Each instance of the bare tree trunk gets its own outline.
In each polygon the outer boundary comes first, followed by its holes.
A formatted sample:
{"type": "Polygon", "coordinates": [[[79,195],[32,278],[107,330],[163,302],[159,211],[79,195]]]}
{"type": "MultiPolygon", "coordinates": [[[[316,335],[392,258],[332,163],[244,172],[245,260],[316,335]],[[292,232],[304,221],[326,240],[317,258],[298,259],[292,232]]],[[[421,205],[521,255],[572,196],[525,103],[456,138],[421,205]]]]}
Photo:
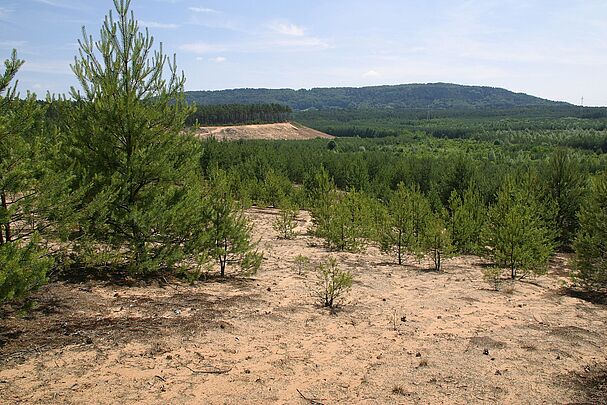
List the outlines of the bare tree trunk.
{"type": "Polygon", "coordinates": [[[441,255],[440,250],[437,250],[437,266],[436,268],[439,273],[441,270],[441,255]]]}
{"type": "Polygon", "coordinates": [[[514,257],[514,247],[511,247],[510,261],[511,265],[511,279],[514,280],[516,279],[516,271],[514,257]]]}
{"type": "Polygon", "coordinates": [[[398,264],[401,265],[402,265],[402,232],[399,228],[398,241],[398,264]]]}
{"type": "MultiPolygon", "coordinates": [[[[4,235],[6,243],[10,242],[12,237],[11,234],[10,219],[4,224],[5,230],[5,235],[4,235]]],[[[0,195],[2,206],[7,213],[8,211],[8,204],[6,199],[6,195],[4,191],[3,190],[0,194],[0,195]]]]}
{"type": "Polygon", "coordinates": [[[223,243],[223,248],[225,253],[222,255],[220,255],[220,274],[222,278],[225,276],[225,272],[228,255],[227,253],[228,245],[227,240],[225,237],[223,243]]]}

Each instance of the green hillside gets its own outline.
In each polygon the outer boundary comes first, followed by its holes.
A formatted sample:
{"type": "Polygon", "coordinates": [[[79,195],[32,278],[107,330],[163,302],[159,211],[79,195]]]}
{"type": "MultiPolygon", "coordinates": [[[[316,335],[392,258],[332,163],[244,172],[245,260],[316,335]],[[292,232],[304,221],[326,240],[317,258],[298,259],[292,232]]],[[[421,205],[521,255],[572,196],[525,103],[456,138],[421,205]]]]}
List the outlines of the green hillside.
{"type": "Polygon", "coordinates": [[[273,103],[287,105],[296,110],[338,108],[350,109],[356,108],[502,108],[569,105],[567,103],[550,101],[522,93],[516,93],[500,88],[439,83],[431,84],[411,84],[354,88],[319,88],[294,90],[290,89],[240,89],[213,91],[195,91],[187,92],[188,101],[204,105],[215,104],[264,104],[273,103]]]}

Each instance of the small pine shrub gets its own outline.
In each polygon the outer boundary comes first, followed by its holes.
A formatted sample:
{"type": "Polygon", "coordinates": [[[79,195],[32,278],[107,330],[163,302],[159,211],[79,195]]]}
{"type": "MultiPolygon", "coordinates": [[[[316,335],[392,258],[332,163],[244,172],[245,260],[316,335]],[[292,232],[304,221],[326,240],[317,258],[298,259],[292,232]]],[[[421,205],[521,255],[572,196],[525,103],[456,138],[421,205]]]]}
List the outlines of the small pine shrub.
{"type": "Polygon", "coordinates": [[[366,194],[356,191],[350,191],[341,195],[333,194],[329,200],[324,202],[322,206],[317,208],[313,212],[315,227],[315,235],[324,239],[328,247],[333,250],[355,252],[362,250],[366,244],[373,226],[371,222],[371,214],[373,210],[371,199],[366,194]]]}
{"type": "Polygon", "coordinates": [[[289,201],[284,201],[279,204],[279,212],[278,217],[273,223],[273,228],[279,233],[279,238],[284,239],[293,239],[296,235],[294,231],[297,226],[296,218],[298,211],[295,205],[289,201]]]}
{"type": "Polygon", "coordinates": [[[294,264],[298,275],[302,275],[306,273],[309,268],[310,264],[310,260],[309,257],[302,255],[298,255],[295,259],[294,264]]]}
{"type": "Polygon", "coordinates": [[[255,251],[248,251],[243,257],[240,263],[241,271],[242,269],[243,274],[247,275],[251,275],[256,274],[259,270],[263,261],[264,256],[263,252],[255,251]]]}
{"type": "Polygon", "coordinates": [[[333,308],[338,305],[339,302],[352,286],[353,278],[350,272],[339,269],[335,258],[329,258],[328,262],[319,264],[316,271],[318,279],[314,293],[324,307],[333,308]]]}
{"type": "Polygon", "coordinates": [[[212,270],[213,266],[213,262],[208,255],[198,259],[200,260],[197,261],[201,264],[196,265],[182,266],[177,274],[181,279],[185,280],[188,284],[193,285],[201,279],[206,279],[212,270]]]}
{"type": "Polygon", "coordinates": [[[483,270],[483,277],[484,281],[491,285],[491,286],[495,291],[499,291],[501,288],[503,283],[502,274],[502,269],[498,267],[491,267],[483,270]]]}
{"type": "Polygon", "coordinates": [[[46,281],[46,275],[53,265],[54,261],[48,257],[32,242],[24,246],[19,246],[15,243],[6,243],[0,246],[0,304],[6,301],[20,299],[25,297],[32,291],[43,285],[46,281]]]}

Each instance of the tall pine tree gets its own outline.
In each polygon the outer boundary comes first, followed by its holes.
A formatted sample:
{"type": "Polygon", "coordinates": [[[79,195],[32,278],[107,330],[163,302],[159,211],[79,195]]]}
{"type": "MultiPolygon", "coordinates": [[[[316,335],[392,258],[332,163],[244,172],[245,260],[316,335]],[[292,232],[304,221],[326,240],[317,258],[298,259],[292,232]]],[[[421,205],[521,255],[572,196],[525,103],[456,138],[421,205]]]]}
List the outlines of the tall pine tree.
{"type": "Polygon", "coordinates": [[[5,71],[0,76],[0,302],[20,298],[46,281],[46,274],[54,262],[40,246],[40,233],[49,227],[49,222],[46,217],[47,212],[45,204],[41,204],[41,194],[50,189],[52,185],[43,183],[44,164],[41,160],[39,133],[41,117],[44,112],[36,100],[35,95],[29,93],[25,99],[19,98],[15,76],[24,62],[17,58],[17,51],[13,50],[11,57],[5,61],[5,71]]]}
{"type": "Polygon", "coordinates": [[[599,290],[607,288],[607,172],[597,177],[592,185],[591,192],[582,206],[579,216],[580,226],[574,245],[576,255],[575,259],[576,269],[573,277],[590,290],[599,290]]]}
{"type": "Polygon", "coordinates": [[[530,274],[539,275],[545,273],[548,261],[554,251],[554,232],[545,219],[551,215],[547,212],[550,208],[538,199],[537,190],[533,190],[529,181],[517,181],[512,177],[507,177],[497,194],[497,201],[490,207],[487,222],[483,231],[485,243],[488,248],[487,254],[499,265],[510,269],[512,279],[522,278],[530,274]]]}
{"type": "Polygon", "coordinates": [[[228,265],[238,265],[245,274],[253,274],[260,268],[264,254],[257,251],[257,244],[251,240],[252,228],[243,211],[238,205],[229,188],[229,182],[226,173],[219,168],[211,173],[207,198],[208,202],[205,215],[208,221],[208,232],[205,238],[205,246],[211,259],[215,260],[219,264],[221,277],[224,277],[228,265]]]}
{"type": "Polygon", "coordinates": [[[162,43],[158,50],[153,50],[154,41],[147,31],[141,32],[133,14],[129,12],[130,0],[114,0],[116,18],[111,10],[103,24],[97,42],[83,29],[83,38],[79,41],[80,49],[72,68],[80,83],[82,90],[72,89],[73,107],[67,110],[69,115],[65,127],[67,164],[73,168],[75,177],[74,187],[83,191],[84,195],[78,209],[81,214],[78,234],[74,237],[74,248],[87,253],[92,262],[127,265],[134,272],[151,271],[177,263],[186,255],[185,246],[200,246],[189,241],[199,238],[202,216],[191,213],[204,211],[193,206],[204,200],[188,195],[201,189],[196,186],[200,143],[181,134],[185,119],[191,111],[185,101],[183,90],[185,79],[177,70],[174,57],[172,61],[162,52],[162,43]]]}
{"type": "Polygon", "coordinates": [[[453,190],[449,199],[449,222],[448,227],[455,246],[459,253],[468,254],[478,254],[481,250],[481,233],[486,217],[486,208],[482,200],[480,193],[474,186],[469,186],[462,195],[453,190]]]}
{"type": "Polygon", "coordinates": [[[410,188],[407,187],[401,182],[390,199],[388,205],[387,219],[383,225],[383,231],[379,235],[381,249],[385,252],[396,253],[399,264],[402,264],[403,255],[408,252],[410,253],[421,254],[424,249],[421,244],[423,233],[427,225],[428,219],[432,213],[429,201],[422,193],[417,185],[410,188]]]}
{"type": "Polygon", "coordinates": [[[561,247],[570,247],[579,226],[577,215],[586,189],[587,181],[581,170],[578,162],[565,150],[557,150],[550,158],[544,168],[542,175],[546,190],[546,194],[553,200],[556,206],[555,224],[558,232],[558,241],[561,247]]]}

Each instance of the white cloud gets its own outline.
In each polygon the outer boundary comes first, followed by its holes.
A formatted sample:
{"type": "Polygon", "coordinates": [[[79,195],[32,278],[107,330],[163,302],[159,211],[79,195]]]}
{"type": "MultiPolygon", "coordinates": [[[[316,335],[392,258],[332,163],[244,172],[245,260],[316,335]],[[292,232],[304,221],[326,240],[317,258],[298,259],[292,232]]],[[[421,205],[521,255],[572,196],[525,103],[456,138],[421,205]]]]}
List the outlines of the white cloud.
{"type": "Polygon", "coordinates": [[[401,50],[405,53],[418,53],[425,52],[427,49],[425,47],[421,46],[413,46],[413,47],[406,49],[401,50]]]}
{"type": "Polygon", "coordinates": [[[206,15],[198,14],[192,14],[188,20],[184,23],[190,25],[206,27],[207,28],[220,29],[234,31],[244,33],[248,33],[249,31],[242,28],[238,22],[229,19],[223,18],[213,17],[211,18],[206,15]]]}
{"type": "Polygon", "coordinates": [[[218,45],[214,44],[210,44],[202,42],[197,42],[195,43],[191,43],[183,44],[179,46],[179,50],[200,55],[205,54],[211,53],[218,52],[225,50],[225,47],[218,45]]]}
{"type": "Polygon", "coordinates": [[[288,51],[290,48],[298,50],[322,50],[330,48],[329,44],[320,38],[306,34],[306,30],[305,28],[289,22],[281,21],[276,21],[267,26],[272,32],[272,37],[266,39],[265,46],[271,48],[278,47],[288,51]]]}
{"type": "Polygon", "coordinates": [[[36,2],[48,5],[55,7],[60,7],[60,5],[52,1],[48,0],[35,0],[36,2]]]}
{"type": "Polygon", "coordinates": [[[8,40],[10,41],[0,41],[0,49],[17,49],[17,50],[27,44],[27,41],[12,41],[8,40]]]}
{"type": "Polygon", "coordinates": [[[321,39],[316,37],[297,37],[299,38],[282,39],[270,42],[269,45],[272,47],[276,46],[284,48],[295,48],[299,50],[305,49],[316,50],[324,50],[332,47],[327,43],[321,39]]]}
{"type": "MultiPolygon", "coordinates": [[[[177,48],[181,51],[198,55],[204,55],[221,53],[227,51],[241,53],[258,53],[300,51],[314,51],[323,50],[331,48],[329,44],[319,38],[313,37],[287,37],[285,38],[260,38],[255,40],[245,41],[240,41],[236,43],[213,44],[202,42],[198,42],[182,44],[177,48]]],[[[215,58],[215,62],[224,62],[221,56],[215,58]]]]}
{"type": "Polygon", "coordinates": [[[73,74],[71,70],[70,65],[74,61],[66,60],[47,60],[49,61],[31,62],[26,61],[21,71],[28,72],[48,74],[64,74],[69,75],[73,74]]]}
{"type": "Polygon", "coordinates": [[[179,28],[179,25],[171,23],[163,23],[152,21],[139,21],[140,25],[150,28],[165,29],[174,29],[179,28]]]}
{"type": "Polygon", "coordinates": [[[225,19],[217,18],[208,19],[200,18],[200,15],[191,15],[189,19],[186,23],[192,25],[197,26],[201,26],[209,28],[218,29],[223,29],[232,31],[243,32],[247,31],[240,28],[239,24],[233,21],[225,19]]]}
{"type": "Polygon", "coordinates": [[[363,77],[368,78],[378,78],[382,76],[378,71],[374,70],[369,70],[363,74],[363,77]]]}
{"type": "Polygon", "coordinates": [[[79,46],[78,42],[69,42],[57,47],[56,49],[59,50],[63,51],[67,50],[70,51],[74,51],[78,50],[80,46],[79,46]]]}
{"type": "Polygon", "coordinates": [[[200,56],[199,56],[195,58],[195,60],[200,62],[205,60],[216,63],[223,63],[227,61],[227,58],[226,58],[222,56],[212,57],[207,59],[207,58],[200,56]]]}
{"type": "Polygon", "coordinates": [[[269,28],[274,31],[282,35],[299,37],[303,37],[305,34],[305,30],[304,28],[291,23],[285,22],[275,22],[270,25],[269,28]]]}
{"type": "Polygon", "coordinates": [[[74,2],[68,3],[63,2],[65,1],[49,0],[35,0],[36,2],[47,5],[53,7],[66,9],[77,10],[81,10],[82,8],[82,4],[75,5],[74,2]]]}
{"type": "Polygon", "coordinates": [[[215,10],[210,8],[202,7],[189,7],[189,10],[198,13],[217,13],[219,12],[215,10]]]}

